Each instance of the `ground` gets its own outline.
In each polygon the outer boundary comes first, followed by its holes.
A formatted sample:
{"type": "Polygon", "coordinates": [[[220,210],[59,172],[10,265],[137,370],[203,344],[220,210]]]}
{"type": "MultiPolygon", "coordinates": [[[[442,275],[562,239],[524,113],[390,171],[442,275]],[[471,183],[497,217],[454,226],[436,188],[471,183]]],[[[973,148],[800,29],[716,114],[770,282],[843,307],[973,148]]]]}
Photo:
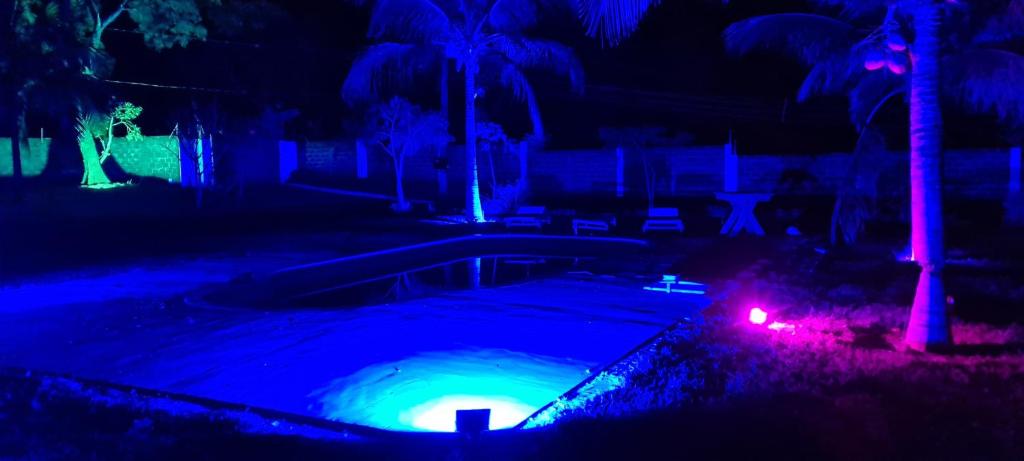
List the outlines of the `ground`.
{"type": "MultiPolygon", "coordinates": [[[[526,432],[488,434],[476,441],[448,438],[379,439],[280,422],[273,414],[253,414],[242,408],[209,408],[195,401],[183,412],[179,401],[38,373],[4,373],[0,384],[0,457],[51,459],[221,459],[229,456],[256,459],[376,458],[435,459],[625,459],[664,458],[709,459],[1019,459],[1024,450],[1024,363],[1022,322],[1024,318],[1024,257],[1018,229],[1003,229],[980,236],[953,223],[948,278],[958,348],[945,356],[904,351],[899,342],[915,280],[915,268],[891,257],[899,242],[881,237],[851,249],[832,249],[815,237],[725,240],[697,235],[681,239],[658,239],[660,260],[650,266],[709,282],[713,305],[626,359],[617,370],[625,385],[565,411],[557,424],[526,432]],[[782,326],[777,331],[750,324],[745,317],[751,306],[763,307],[782,326]]],[[[113,266],[131,263],[140,256],[159,267],[161,261],[210,268],[208,255],[245,260],[250,269],[307,260],[467,231],[454,225],[445,230],[418,228],[410,221],[389,224],[384,209],[363,213],[377,224],[367,233],[363,222],[303,220],[304,213],[290,212],[292,225],[247,220],[227,230],[197,232],[176,244],[190,249],[183,260],[176,246],[161,252],[144,238],[132,238],[101,265],[80,256],[64,258],[50,254],[3,281],[5,287],[63,287],[75,295],[88,291],[72,280],[102,278],[113,266]]],[[[38,247],[3,245],[17,262],[44,252],[38,247]]],[[[132,224],[164,240],[168,235],[155,220],[132,224]]],[[[89,237],[110,235],[118,226],[99,228],[82,225],[89,237]]],[[[70,238],[58,246],[75,249],[83,241],[70,238]]],[[[154,289],[173,289],[181,280],[165,281],[154,289]]],[[[18,235],[33,235],[28,225],[18,235]]]]}

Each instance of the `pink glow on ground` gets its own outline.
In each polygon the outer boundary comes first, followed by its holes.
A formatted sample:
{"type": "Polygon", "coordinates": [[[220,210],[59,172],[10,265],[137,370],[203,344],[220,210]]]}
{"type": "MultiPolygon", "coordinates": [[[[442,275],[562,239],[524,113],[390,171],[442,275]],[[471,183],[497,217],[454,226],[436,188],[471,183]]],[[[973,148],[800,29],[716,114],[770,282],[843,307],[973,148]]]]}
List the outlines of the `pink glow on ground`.
{"type": "Polygon", "coordinates": [[[770,324],[767,328],[774,331],[779,332],[784,332],[782,331],[788,332],[791,334],[795,334],[795,325],[782,322],[775,321],[770,324]]]}

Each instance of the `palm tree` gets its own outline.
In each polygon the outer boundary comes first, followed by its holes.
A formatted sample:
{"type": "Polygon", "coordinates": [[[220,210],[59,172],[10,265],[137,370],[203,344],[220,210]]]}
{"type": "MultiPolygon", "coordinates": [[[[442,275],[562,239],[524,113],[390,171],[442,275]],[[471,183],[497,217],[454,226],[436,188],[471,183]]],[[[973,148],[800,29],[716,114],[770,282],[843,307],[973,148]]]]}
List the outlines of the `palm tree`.
{"type": "MultiPolygon", "coordinates": [[[[599,37],[603,43],[614,46],[630,36],[639,26],[644,17],[653,9],[660,4],[660,0],[574,0],[579,16],[588,34],[593,37],[599,37]]],[[[723,0],[724,4],[729,0],[723,0]]]]}
{"type": "Polygon", "coordinates": [[[537,22],[540,5],[534,0],[378,0],[374,6],[368,36],[381,42],[368,48],[353,64],[343,86],[342,95],[349,103],[370,98],[389,83],[405,84],[416,74],[432,71],[451,60],[464,72],[466,176],[466,217],[473,222],[481,222],[485,219],[480,198],[477,170],[476,101],[479,85],[496,85],[511,89],[515,96],[528,103],[537,134],[540,121],[533,90],[524,71],[533,68],[543,69],[568,77],[574,88],[582,88],[582,69],[571,48],[556,42],[528,37],[524,35],[537,22]]]}
{"type": "Polygon", "coordinates": [[[942,121],[940,100],[944,92],[973,110],[996,112],[1003,120],[1024,119],[1024,93],[1017,82],[1024,78],[1024,57],[999,47],[1024,34],[1020,26],[1024,13],[1021,0],[1004,1],[986,7],[928,0],[815,0],[825,7],[843,6],[842,20],[818,14],[780,14],[757,17],[733,24],[725,33],[728,48],[742,52],[765,46],[781,45],[811,68],[799,94],[804,98],[817,93],[848,93],[852,118],[862,128],[881,105],[899,94],[907,95],[910,119],[911,247],[921,270],[905,338],[906,345],[919,350],[941,349],[953,343],[942,278],[944,262],[941,171],[942,153],[942,121]]]}

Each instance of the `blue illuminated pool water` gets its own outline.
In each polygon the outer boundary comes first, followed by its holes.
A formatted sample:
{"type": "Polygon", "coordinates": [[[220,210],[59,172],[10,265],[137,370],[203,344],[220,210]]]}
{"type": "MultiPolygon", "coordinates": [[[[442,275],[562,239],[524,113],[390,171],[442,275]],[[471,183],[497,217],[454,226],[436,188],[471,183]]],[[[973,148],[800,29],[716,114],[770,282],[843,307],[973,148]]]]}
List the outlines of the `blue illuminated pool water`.
{"type": "MultiPolygon", "coordinates": [[[[79,302],[9,313],[12,328],[0,346],[5,365],[65,373],[85,378],[386,429],[404,431],[451,431],[457,409],[491,408],[493,429],[513,426],[682,317],[689,316],[705,302],[703,298],[644,291],[642,286],[661,275],[638,278],[627,274],[620,264],[643,249],[642,242],[535,237],[474,236],[314,263],[198,288],[184,296],[192,302],[140,302],[136,294],[160,288],[161,301],[176,295],[168,289],[204,270],[202,264],[109,274],[54,291],[77,292],[93,286],[138,288],[114,300],[79,302]]],[[[635,267],[647,267],[642,257],[635,267]]]]}
{"type": "MultiPolygon", "coordinates": [[[[321,415],[330,419],[391,430],[451,432],[455,430],[455,416],[457,410],[490,409],[490,429],[512,428],[588,376],[587,365],[574,360],[497,348],[484,349],[465,347],[451,350],[417,351],[398,360],[371,364],[310,394],[318,401],[321,415]]],[[[574,271],[582,271],[595,261],[591,259],[514,256],[470,258],[291,299],[293,305],[325,308],[410,302],[427,297],[463,296],[468,291],[510,286],[574,271]]],[[[465,337],[450,324],[437,322],[432,325],[431,331],[456,338],[465,337]]],[[[504,312],[490,312],[496,322],[515,329],[522,319],[508,318],[504,312]]],[[[559,341],[548,337],[547,342],[559,341]]]]}
{"type": "Polygon", "coordinates": [[[309,292],[290,297],[289,306],[297,307],[335,308],[384,304],[414,299],[451,291],[487,288],[517,284],[574,271],[585,271],[598,263],[592,258],[569,258],[545,256],[488,256],[463,259],[367,280],[309,292]]]}

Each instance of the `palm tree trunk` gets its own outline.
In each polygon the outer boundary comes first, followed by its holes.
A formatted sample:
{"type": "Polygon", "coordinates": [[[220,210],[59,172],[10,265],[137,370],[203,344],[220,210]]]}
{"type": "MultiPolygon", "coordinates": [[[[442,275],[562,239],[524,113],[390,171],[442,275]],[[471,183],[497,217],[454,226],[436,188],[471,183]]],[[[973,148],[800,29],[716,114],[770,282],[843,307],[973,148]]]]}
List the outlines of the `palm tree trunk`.
{"type": "Polygon", "coordinates": [[[471,222],[481,222],[485,220],[480,197],[477,161],[476,130],[475,121],[475,79],[477,71],[477,66],[475,61],[471,59],[465,65],[465,97],[466,115],[465,139],[466,161],[466,218],[471,222]]]}
{"type": "Polygon", "coordinates": [[[537,102],[535,94],[529,86],[526,86],[526,92],[527,102],[532,129],[531,137],[537,145],[543,145],[545,138],[545,134],[539,106],[537,102]]]}
{"type": "Polygon", "coordinates": [[[519,173],[519,191],[518,195],[521,200],[525,200],[529,198],[530,187],[529,182],[529,142],[524,141],[519,143],[518,147],[519,173]]]}
{"type": "Polygon", "coordinates": [[[449,61],[447,57],[443,57],[441,61],[440,90],[440,112],[445,121],[448,122],[449,118],[449,61]]]}
{"type": "Polygon", "coordinates": [[[910,114],[910,128],[911,242],[913,251],[921,270],[905,338],[906,345],[917,350],[935,350],[949,346],[952,342],[949,314],[946,305],[942,274],[944,263],[941,168],[942,154],[942,121],[939,98],[940,54],[939,34],[941,9],[931,0],[925,0],[920,3],[914,14],[915,41],[912,51],[912,62],[910,114]]]}

